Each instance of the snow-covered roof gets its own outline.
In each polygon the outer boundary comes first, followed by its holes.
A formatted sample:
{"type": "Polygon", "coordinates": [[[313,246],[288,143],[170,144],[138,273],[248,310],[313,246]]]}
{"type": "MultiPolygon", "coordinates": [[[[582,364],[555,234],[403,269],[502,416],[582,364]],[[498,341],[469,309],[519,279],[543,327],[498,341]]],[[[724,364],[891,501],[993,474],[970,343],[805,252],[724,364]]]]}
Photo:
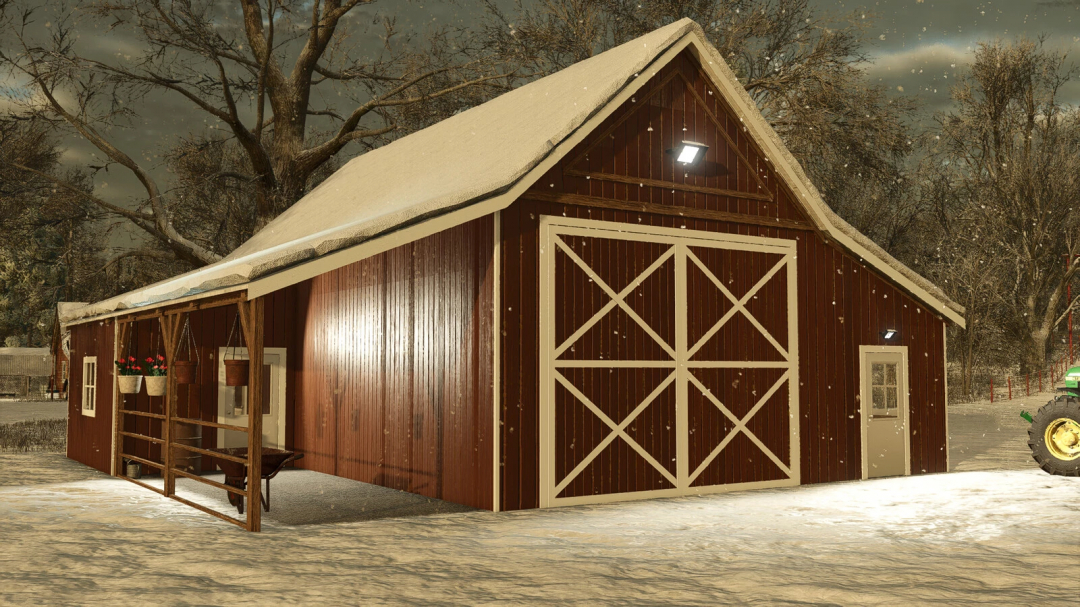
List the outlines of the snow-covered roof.
{"type": "Polygon", "coordinates": [[[57,302],[57,316],[60,320],[61,324],[61,328],[64,328],[66,319],[74,318],[79,310],[90,305],[86,302],[57,302]]]}
{"type": "Polygon", "coordinates": [[[658,69],[657,59],[673,57],[670,51],[693,45],[734,104],[763,142],[769,155],[784,159],[775,163],[779,171],[789,165],[786,177],[800,181],[792,187],[821,230],[834,234],[837,240],[894,278],[933,308],[963,325],[962,308],[947,298],[941,290],[895,260],[832,213],[750,99],[729,68],[695,22],[683,19],[498,97],[389,144],[354,158],[222,261],[101,302],[60,312],[63,324],[112,315],[124,310],[248,288],[253,282],[290,267],[288,282],[278,282],[277,289],[356,260],[335,254],[354,247],[367,255],[380,252],[365,245],[421,222],[485,202],[484,213],[500,209],[513,202],[510,191],[520,192],[587,133],[579,132],[615,109],[623,97],[645,83],[658,69]],[[347,260],[339,265],[325,260],[347,260]],[[310,271],[294,271],[300,265],[310,271]]]}

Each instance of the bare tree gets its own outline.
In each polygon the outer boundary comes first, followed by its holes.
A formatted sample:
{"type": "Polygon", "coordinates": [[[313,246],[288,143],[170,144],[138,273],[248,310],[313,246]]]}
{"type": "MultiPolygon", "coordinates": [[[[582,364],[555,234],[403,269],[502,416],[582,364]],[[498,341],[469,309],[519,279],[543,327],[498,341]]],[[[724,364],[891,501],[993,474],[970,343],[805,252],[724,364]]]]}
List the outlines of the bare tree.
{"type": "MultiPolygon", "coordinates": [[[[423,42],[397,35],[392,19],[382,21],[380,54],[366,59],[360,48],[375,35],[355,36],[362,28],[354,14],[357,8],[374,6],[377,0],[86,0],[71,7],[45,32],[32,7],[9,19],[1,31],[16,47],[0,56],[0,67],[29,82],[36,95],[22,103],[21,112],[40,121],[67,126],[106,155],[108,166],[118,166],[135,176],[146,193],[137,209],[83,192],[87,202],[136,226],[155,243],[141,252],[150,255],[160,248],[195,267],[218,260],[224,251],[180,228],[175,218],[181,207],[171,190],[156,181],[152,169],[109,141],[109,127],[128,124],[147,109],[138,103],[152,93],[165,93],[184,100],[221,128],[244,155],[243,172],[227,170],[205,177],[214,183],[243,183],[254,198],[255,231],[299,199],[311,186],[312,178],[351,142],[367,150],[404,131],[414,130],[506,88],[508,75],[472,44],[466,32],[446,28],[433,31],[423,42]],[[137,57],[97,60],[81,51],[74,25],[85,28],[90,18],[109,28],[134,35],[142,51],[137,57]]],[[[56,177],[38,172],[39,176],[75,193],[78,189],[56,177]]]]}
{"type": "Polygon", "coordinates": [[[958,201],[954,216],[977,217],[981,232],[991,240],[971,249],[966,260],[953,261],[958,268],[974,259],[992,259],[1000,326],[1014,344],[1022,372],[1043,370],[1052,342],[1052,336],[1076,301],[1066,301],[1067,286],[1080,269],[1080,215],[1080,116],[1075,109],[1064,106],[1058,95],[1061,86],[1078,72],[1065,64],[1066,57],[1045,51],[1040,42],[1022,39],[1012,43],[999,42],[979,44],[970,72],[951,91],[957,110],[939,117],[941,142],[935,160],[948,174],[958,201]]]}
{"type": "Polygon", "coordinates": [[[965,307],[965,328],[951,327],[949,336],[950,354],[959,367],[960,377],[959,393],[971,398],[976,371],[991,365],[1007,366],[1015,361],[1011,349],[1003,352],[1003,332],[1000,325],[1001,289],[1008,260],[1000,254],[1001,235],[998,226],[985,221],[985,212],[966,198],[954,182],[949,164],[942,164],[940,157],[929,157],[922,164],[919,196],[928,212],[921,219],[923,253],[915,259],[917,269],[945,290],[952,299],[965,307]]]}

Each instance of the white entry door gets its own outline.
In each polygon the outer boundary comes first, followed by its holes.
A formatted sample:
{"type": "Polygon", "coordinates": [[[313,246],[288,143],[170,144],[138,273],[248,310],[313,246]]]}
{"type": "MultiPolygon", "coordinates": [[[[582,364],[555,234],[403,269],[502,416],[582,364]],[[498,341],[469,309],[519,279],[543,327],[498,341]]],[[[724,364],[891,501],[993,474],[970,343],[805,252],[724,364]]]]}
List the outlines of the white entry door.
{"type": "MultiPolygon", "coordinates": [[[[284,406],[286,398],[286,348],[264,348],[263,398],[263,447],[284,448],[285,442],[285,415],[284,406]]],[[[229,359],[238,359],[249,360],[247,348],[220,348],[218,354],[218,423],[242,426],[247,427],[249,422],[246,386],[235,387],[226,385],[224,363],[227,349],[229,359]]],[[[247,447],[247,433],[218,429],[217,444],[221,447],[247,447]]]]}
{"type": "Polygon", "coordinates": [[[900,346],[861,346],[861,387],[860,396],[863,426],[863,450],[862,478],[868,478],[910,475],[910,436],[907,359],[907,348],[900,346]]]}

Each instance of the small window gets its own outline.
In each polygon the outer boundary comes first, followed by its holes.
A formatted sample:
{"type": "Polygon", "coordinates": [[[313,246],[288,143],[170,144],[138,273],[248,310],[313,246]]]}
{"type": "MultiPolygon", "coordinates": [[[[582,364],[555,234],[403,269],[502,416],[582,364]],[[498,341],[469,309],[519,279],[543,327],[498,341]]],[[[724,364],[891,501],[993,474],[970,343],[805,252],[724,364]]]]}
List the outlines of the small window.
{"type": "Polygon", "coordinates": [[[872,363],[871,374],[872,406],[872,418],[898,418],[898,363],[872,363]]]}
{"type": "Polygon", "coordinates": [[[64,380],[68,379],[68,361],[64,360],[66,361],[61,361],[61,379],[64,380]]]}
{"type": "Polygon", "coordinates": [[[82,411],[83,415],[94,417],[95,415],[97,376],[97,357],[84,357],[83,362],[82,411]]]}

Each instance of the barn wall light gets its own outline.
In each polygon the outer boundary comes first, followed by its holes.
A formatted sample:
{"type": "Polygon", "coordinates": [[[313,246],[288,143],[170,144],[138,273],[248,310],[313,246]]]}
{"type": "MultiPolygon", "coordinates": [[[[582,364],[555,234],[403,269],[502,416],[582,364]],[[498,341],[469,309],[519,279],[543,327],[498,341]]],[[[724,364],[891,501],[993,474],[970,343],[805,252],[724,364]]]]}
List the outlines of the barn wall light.
{"type": "Polygon", "coordinates": [[[898,336],[899,332],[894,329],[887,329],[881,333],[882,337],[886,340],[890,340],[898,336]]]}
{"type": "Polygon", "coordinates": [[[703,157],[708,148],[706,144],[690,141],[682,141],[678,147],[671,150],[667,150],[668,152],[676,155],[677,162],[687,165],[693,164],[699,159],[703,157]]]}

